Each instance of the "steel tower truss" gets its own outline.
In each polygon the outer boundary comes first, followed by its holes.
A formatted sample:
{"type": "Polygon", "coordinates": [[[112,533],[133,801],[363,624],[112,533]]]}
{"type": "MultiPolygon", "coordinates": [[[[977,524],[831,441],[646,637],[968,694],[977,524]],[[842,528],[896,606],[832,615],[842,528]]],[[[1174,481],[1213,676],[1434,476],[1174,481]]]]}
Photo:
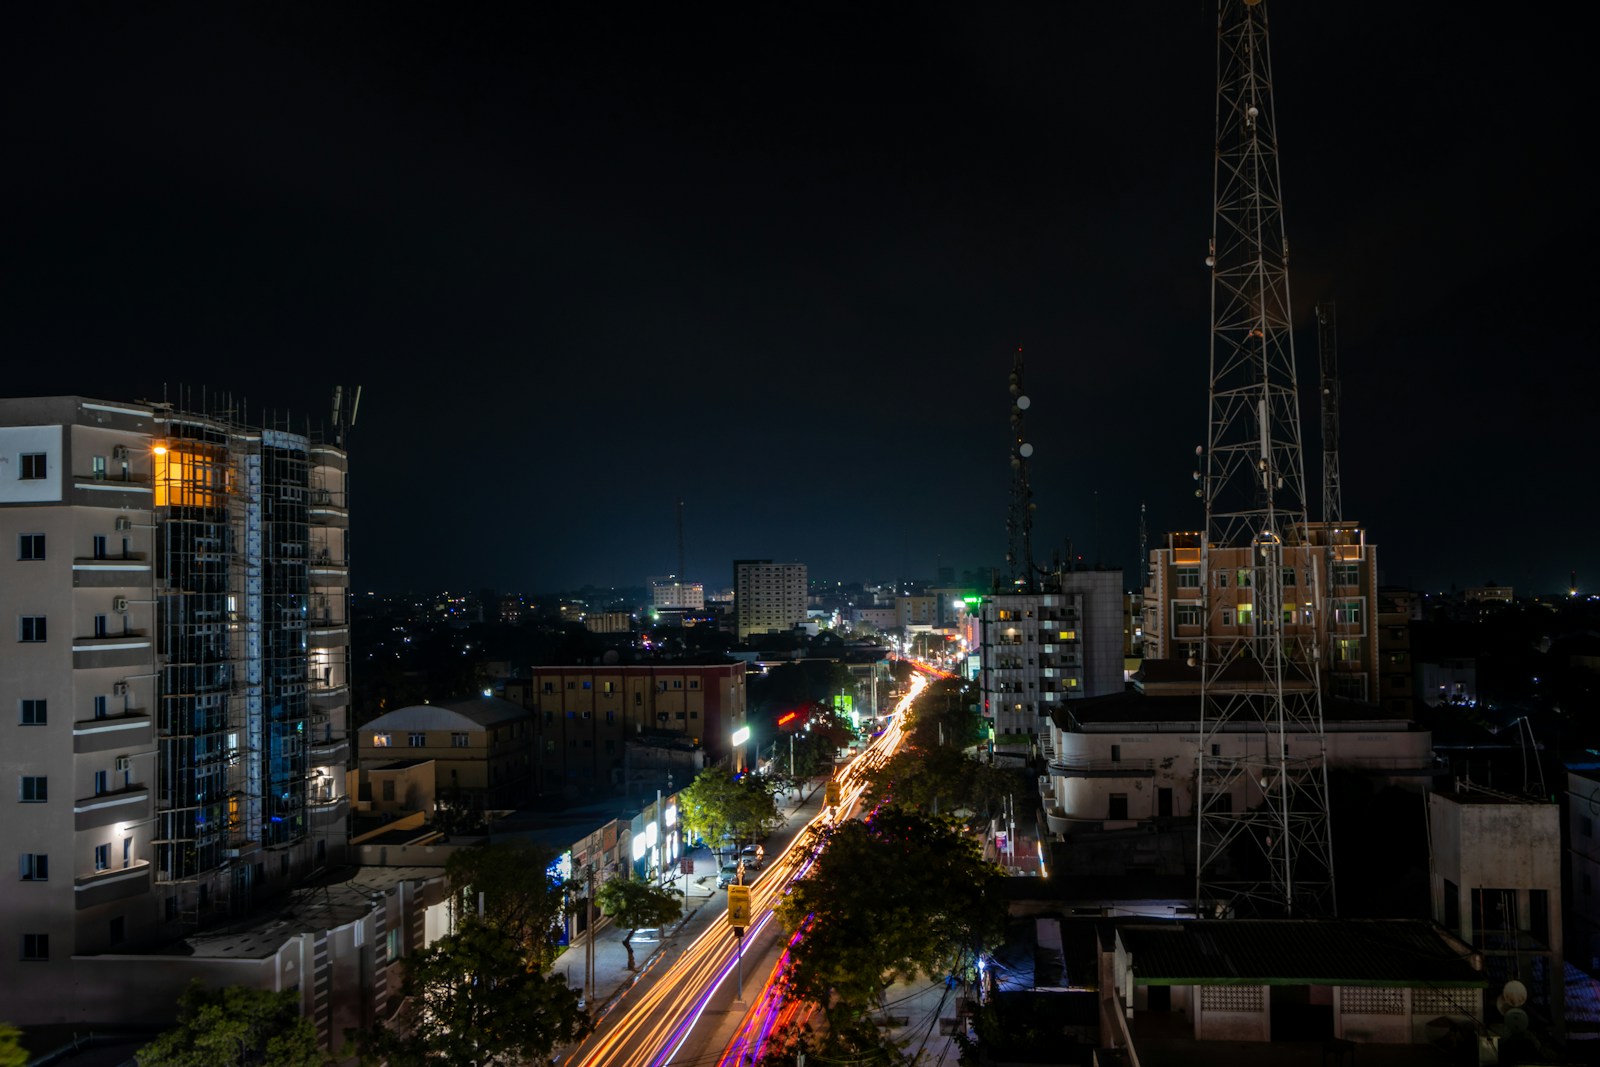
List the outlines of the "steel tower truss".
{"type": "Polygon", "coordinates": [[[1204,915],[1318,915],[1334,911],[1332,855],[1316,629],[1317,569],[1308,536],[1297,388],[1265,3],[1222,0],[1219,13],[1214,220],[1208,265],[1212,268],[1209,433],[1200,471],[1206,523],[1200,566],[1202,707],[1196,794],[1198,847],[1197,896],[1204,915]]]}

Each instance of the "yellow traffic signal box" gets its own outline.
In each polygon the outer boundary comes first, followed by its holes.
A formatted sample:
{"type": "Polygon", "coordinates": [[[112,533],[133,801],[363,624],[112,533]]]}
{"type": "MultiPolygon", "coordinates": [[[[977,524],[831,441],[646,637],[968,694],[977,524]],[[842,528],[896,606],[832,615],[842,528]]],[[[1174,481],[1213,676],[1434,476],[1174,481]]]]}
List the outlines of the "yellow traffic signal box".
{"type": "Polygon", "coordinates": [[[729,885],[728,890],[728,915],[731,926],[741,930],[751,925],[751,887],[740,885],[729,885]]]}

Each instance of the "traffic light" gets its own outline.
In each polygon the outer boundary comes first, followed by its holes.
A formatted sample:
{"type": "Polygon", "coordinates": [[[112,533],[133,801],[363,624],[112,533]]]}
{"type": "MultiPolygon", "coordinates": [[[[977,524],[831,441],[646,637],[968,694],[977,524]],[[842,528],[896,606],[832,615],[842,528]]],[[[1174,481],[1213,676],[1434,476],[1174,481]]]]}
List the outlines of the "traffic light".
{"type": "Polygon", "coordinates": [[[751,887],[740,885],[729,885],[728,890],[728,916],[731,926],[741,932],[751,924],[751,887]]]}

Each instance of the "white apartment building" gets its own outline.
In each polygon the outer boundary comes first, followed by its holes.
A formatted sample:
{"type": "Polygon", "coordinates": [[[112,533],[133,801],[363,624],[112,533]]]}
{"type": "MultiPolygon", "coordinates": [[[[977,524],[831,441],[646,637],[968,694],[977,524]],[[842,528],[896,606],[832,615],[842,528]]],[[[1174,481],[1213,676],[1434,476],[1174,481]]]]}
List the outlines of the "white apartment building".
{"type": "Polygon", "coordinates": [[[225,415],[189,414],[165,404],[111,402],[68,396],[0,400],[0,757],[1,855],[17,876],[0,879],[0,982],[10,1020],[32,1024],[79,1021],[85,1006],[71,992],[100,982],[99,956],[124,959],[243,913],[256,901],[343,861],[348,837],[344,774],[349,763],[346,452],[291,431],[241,425],[225,415]]]}
{"type": "Polygon", "coordinates": [[[1043,593],[996,593],[982,600],[979,681],[982,713],[990,725],[995,751],[1027,757],[1038,744],[1049,754],[1051,714],[1066,700],[1114,693],[1123,690],[1121,570],[1065,572],[1048,577],[1043,593]]]}
{"type": "Polygon", "coordinates": [[[742,641],[753,635],[787,631],[807,619],[807,567],[798,563],[776,564],[769,560],[736,560],[734,564],[735,636],[742,641]]]}
{"type": "Polygon", "coordinates": [[[664,608],[703,610],[705,606],[704,584],[684,582],[673,576],[651,579],[652,606],[659,609],[664,608]]]}

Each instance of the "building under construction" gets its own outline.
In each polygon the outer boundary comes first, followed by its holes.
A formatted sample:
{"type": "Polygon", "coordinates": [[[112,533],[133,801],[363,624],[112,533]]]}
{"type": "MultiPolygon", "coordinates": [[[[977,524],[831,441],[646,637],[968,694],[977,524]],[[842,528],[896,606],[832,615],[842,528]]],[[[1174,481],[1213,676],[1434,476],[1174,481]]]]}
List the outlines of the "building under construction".
{"type": "MultiPolygon", "coordinates": [[[[342,430],[348,415],[336,400],[331,431],[269,418],[250,423],[227,403],[127,403],[54,397],[0,401],[0,538],[18,551],[1,557],[0,610],[19,621],[0,676],[0,705],[25,709],[18,724],[1,725],[0,768],[18,781],[22,804],[0,827],[1,853],[23,856],[21,880],[0,882],[0,928],[22,954],[0,953],[0,984],[21,998],[58,996],[44,976],[85,956],[147,949],[244,914],[257,899],[295,886],[343,859],[348,838],[348,470],[342,430]]],[[[17,1017],[48,1021],[56,1013],[44,1003],[11,1007],[17,1017]]]]}

